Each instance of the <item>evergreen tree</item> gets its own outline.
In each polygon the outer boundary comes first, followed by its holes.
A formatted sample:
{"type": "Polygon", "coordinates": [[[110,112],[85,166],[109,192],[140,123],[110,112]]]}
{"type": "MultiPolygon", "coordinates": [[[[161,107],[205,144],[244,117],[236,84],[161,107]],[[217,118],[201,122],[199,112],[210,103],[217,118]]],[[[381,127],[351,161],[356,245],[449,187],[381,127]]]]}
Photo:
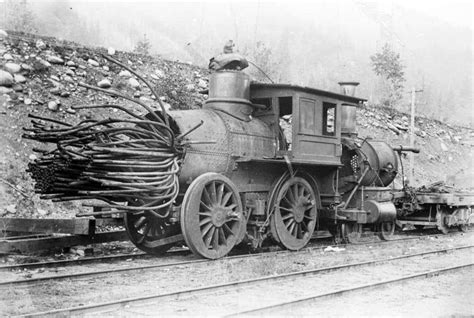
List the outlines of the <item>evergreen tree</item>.
{"type": "Polygon", "coordinates": [[[145,33],[142,40],[138,41],[136,45],[135,44],[134,52],[141,54],[148,55],[150,54],[151,45],[149,40],[146,35],[145,33]]]}
{"type": "Polygon", "coordinates": [[[402,99],[403,85],[405,81],[403,68],[406,67],[401,63],[400,54],[393,51],[389,44],[385,44],[382,48],[382,51],[375,54],[370,57],[373,70],[375,74],[383,78],[387,83],[389,88],[387,94],[383,98],[382,103],[388,106],[393,106],[402,99]]]}

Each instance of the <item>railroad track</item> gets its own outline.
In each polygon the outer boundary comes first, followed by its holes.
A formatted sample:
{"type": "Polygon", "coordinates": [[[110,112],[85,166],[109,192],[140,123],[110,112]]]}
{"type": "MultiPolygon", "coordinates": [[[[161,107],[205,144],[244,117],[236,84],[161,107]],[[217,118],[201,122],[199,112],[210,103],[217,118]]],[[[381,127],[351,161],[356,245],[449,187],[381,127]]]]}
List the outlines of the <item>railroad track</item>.
{"type": "MultiPolygon", "coordinates": [[[[110,255],[98,257],[88,257],[75,259],[48,261],[34,262],[17,264],[3,265],[0,266],[0,272],[6,270],[15,271],[27,269],[42,268],[58,267],[96,263],[111,262],[117,260],[121,260],[143,258],[154,258],[155,256],[146,253],[140,252],[139,253],[110,255]]],[[[355,246],[371,244],[383,244],[400,241],[422,239],[441,235],[435,231],[433,235],[431,232],[421,232],[418,230],[410,230],[397,235],[394,239],[387,241],[374,241],[358,243],[330,245],[319,245],[315,246],[311,245],[301,250],[302,251],[311,250],[317,248],[325,248],[329,246],[333,247],[337,246],[340,247],[355,246]]],[[[190,254],[190,251],[186,249],[180,249],[176,250],[170,250],[160,258],[162,259],[175,256],[176,255],[183,255],[190,254]]],[[[457,232],[453,232],[448,234],[446,234],[451,236],[460,234],[457,232]]],[[[296,252],[282,251],[278,251],[285,253],[294,253],[296,252]]],[[[258,253],[254,253],[251,255],[259,255],[264,252],[259,252],[258,253]]],[[[374,239],[378,239],[375,235],[374,239]]]]}
{"type": "MultiPolygon", "coordinates": [[[[334,273],[344,270],[363,268],[376,265],[387,264],[397,266],[392,263],[415,258],[437,256],[443,254],[472,249],[474,245],[461,246],[393,257],[333,266],[276,275],[272,275],[250,279],[211,285],[165,293],[123,299],[83,306],[26,314],[25,317],[33,317],[55,315],[65,315],[70,316],[94,313],[113,313],[117,314],[117,310],[123,310],[134,315],[157,313],[150,308],[151,304],[164,310],[177,307],[173,302],[179,300],[187,303],[188,296],[196,296],[193,301],[199,301],[198,295],[206,294],[206,299],[214,298],[208,294],[217,293],[221,296],[231,291],[245,294],[242,289],[249,286],[253,291],[259,283],[277,283],[283,285],[285,281],[296,285],[298,279],[304,278],[305,282],[309,282],[309,276],[334,273]]],[[[367,289],[422,277],[426,277],[473,266],[474,264],[470,262],[465,264],[461,264],[404,275],[371,283],[363,284],[298,298],[287,301],[231,313],[230,316],[241,315],[258,314],[281,307],[325,297],[333,296],[354,291],[367,289]]],[[[430,261],[424,262],[431,265],[430,261]]]]}
{"type": "MultiPolygon", "coordinates": [[[[0,287],[5,286],[11,286],[29,285],[42,282],[63,280],[66,279],[76,279],[95,276],[144,270],[153,269],[162,269],[190,265],[213,262],[213,260],[203,259],[196,259],[180,261],[166,261],[174,256],[167,256],[158,259],[165,263],[134,266],[128,266],[131,263],[127,263],[127,267],[123,267],[103,270],[95,270],[82,272],[48,276],[0,281],[0,287]]],[[[116,260],[121,260],[133,258],[145,258],[152,259],[152,256],[144,253],[138,254],[124,254],[93,258],[88,258],[73,260],[65,260],[46,262],[39,262],[23,264],[0,266],[0,270],[18,271],[23,269],[42,268],[65,266],[80,265],[100,262],[108,262],[116,260]]],[[[312,251],[329,247],[352,247],[391,243],[410,240],[424,239],[430,236],[418,236],[402,237],[387,241],[375,241],[363,243],[353,244],[325,245],[310,246],[296,252],[286,250],[271,252],[263,252],[251,254],[240,254],[223,258],[223,260],[240,260],[255,257],[266,257],[290,255],[296,255],[299,253],[307,253],[312,251]]]]}

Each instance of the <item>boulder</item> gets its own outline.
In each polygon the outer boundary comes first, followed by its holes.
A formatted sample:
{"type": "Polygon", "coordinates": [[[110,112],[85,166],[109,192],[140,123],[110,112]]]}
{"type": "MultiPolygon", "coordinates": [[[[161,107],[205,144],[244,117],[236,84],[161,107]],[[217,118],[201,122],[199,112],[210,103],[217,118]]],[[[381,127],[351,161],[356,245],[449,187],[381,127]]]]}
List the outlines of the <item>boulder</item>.
{"type": "Polygon", "coordinates": [[[6,60],[13,60],[13,58],[11,54],[7,53],[3,55],[3,59],[6,60]]]}
{"type": "Polygon", "coordinates": [[[60,104],[56,101],[52,101],[48,102],[48,109],[55,112],[58,111],[59,107],[60,104]]]}
{"type": "Polygon", "coordinates": [[[92,65],[90,66],[98,67],[99,65],[100,64],[96,61],[92,59],[88,59],[88,64],[92,65]]]}
{"type": "Polygon", "coordinates": [[[33,67],[35,71],[39,71],[39,72],[47,70],[51,65],[50,63],[44,60],[40,59],[38,59],[33,63],[33,67]]]}
{"type": "Polygon", "coordinates": [[[96,84],[101,88],[110,88],[112,86],[110,80],[106,79],[104,79],[100,81],[96,84]]]}
{"type": "Polygon", "coordinates": [[[108,51],[108,55],[113,55],[117,52],[116,51],[114,48],[110,47],[109,46],[107,53],[108,51]]]}
{"type": "Polygon", "coordinates": [[[71,76],[67,75],[63,75],[62,78],[62,80],[69,83],[73,83],[75,82],[73,78],[71,76]]]}
{"type": "Polygon", "coordinates": [[[24,83],[26,82],[26,78],[23,75],[19,74],[14,74],[14,81],[18,83],[24,83]]]}
{"type": "Polygon", "coordinates": [[[9,62],[5,64],[4,67],[5,70],[12,74],[20,72],[21,68],[21,66],[15,63],[14,63],[9,62]]]}
{"type": "Polygon", "coordinates": [[[35,44],[36,47],[41,50],[46,48],[46,44],[41,40],[37,40],[35,44]]]}
{"type": "Polygon", "coordinates": [[[72,67],[76,66],[75,62],[74,62],[70,60],[66,62],[66,65],[70,67],[72,67]]]}
{"type": "Polygon", "coordinates": [[[198,84],[199,87],[204,89],[207,88],[208,88],[208,86],[207,82],[201,79],[199,79],[198,84]]]}
{"type": "Polygon", "coordinates": [[[50,88],[50,93],[54,95],[59,95],[61,94],[61,90],[59,86],[57,86],[55,87],[51,89],[50,88]]]}
{"type": "Polygon", "coordinates": [[[23,90],[23,86],[20,84],[14,84],[12,87],[12,89],[16,92],[22,92],[23,90]]]}
{"type": "Polygon", "coordinates": [[[8,36],[7,32],[1,29],[0,30],[0,39],[8,37],[8,36]]]}
{"type": "Polygon", "coordinates": [[[1,70],[0,71],[0,86],[9,86],[13,85],[14,81],[14,79],[12,75],[8,72],[1,70]]]}
{"type": "Polygon", "coordinates": [[[33,67],[28,64],[24,63],[22,63],[21,66],[22,69],[28,71],[33,71],[34,69],[33,67]]]}
{"type": "Polygon", "coordinates": [[[7,94],[12,92],[14,91],[10,88],[4,86],[0,86],[0,95],[7,94]]]}
{"type": "Polygon", "coordinates": [[[45,59],[49,62],[53,64],[64,64],[64,60],[62,58],[55,56],[49,56],[45,59]]]}
{"type": "Polygon", "coordinates": [[[132,88],[136,88],[140,87],[140,83],[134,78],[130,78],[128,81],[128,83],[132,88]]]}
{"type": "Polygon", "coordinates": [[[119,74],[120,77],[124,77],[129,78],[133,75],[127,70],[122,70],[119,74]]]}

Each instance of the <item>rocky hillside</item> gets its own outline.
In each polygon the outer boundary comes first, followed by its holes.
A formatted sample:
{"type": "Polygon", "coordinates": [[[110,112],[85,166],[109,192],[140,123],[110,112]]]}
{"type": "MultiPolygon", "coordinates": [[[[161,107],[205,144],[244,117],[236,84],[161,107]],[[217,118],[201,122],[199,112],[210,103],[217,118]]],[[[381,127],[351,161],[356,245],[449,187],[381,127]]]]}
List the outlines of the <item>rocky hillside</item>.
{"type": "MultiPolygon", "coordinates": [[[[207,96],[198,92],[208,87],[208,71],[190,65],[164,60],[159,58],[116,51],[112,48],[90,48],[52,38],[27,36],[19,34],[4,34],[0,32],[0,149],[0,216],[25,216],[46,217],[71,216],[79,209],[81,203],[71,202],[56,204],[41,200],[34,194],[32,180],[25,170],[29,161],[35,159],[34,147],[44,148],[44,146],[22,138],[23,128],[30,126],[29,113],[69,122],[75,122],[93,117],[108,117],[114,114],[107,111],[75,111],[70,106],[109,103],[118,103],[118,100],[80,87],[78,83],[82,82],[106,88],[113,88],[158,108],[148,88],[126,71],[104,59],[101,54],[107,54],[125,63],[141,74],[155,85],[162,101],[171,109],[199,108],[207,96]]],[[[423,151],[416,158],[416,184],[420,185],[440,180],[456,181],[464,187],[471,185],[466,177],[472,170],[472,132],[466,129],[417,117],[416,124],[417,144],[423,151]],[[456,179],[451,176],[457,174],[456,179]]],[[[359,132],[361,136],[387,140],[393,145],[408,145],[408,117],[404,114],[367,106],[358,111],[359,132]]],[[[119,102],[132,108],[132,103],[119,102]]]]}

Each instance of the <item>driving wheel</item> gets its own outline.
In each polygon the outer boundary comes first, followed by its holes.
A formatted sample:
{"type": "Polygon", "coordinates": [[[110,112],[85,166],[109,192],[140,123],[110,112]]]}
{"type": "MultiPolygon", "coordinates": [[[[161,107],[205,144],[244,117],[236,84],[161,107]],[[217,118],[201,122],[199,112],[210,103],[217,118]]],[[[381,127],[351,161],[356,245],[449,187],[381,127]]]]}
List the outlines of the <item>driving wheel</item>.
{"type": "Polygon", "coordinates": [[[238,190],[231,180],[221,174],[215,173],[205,173],[194,180],[185,193],[181,210],[181,229],[187,245],[194,253],[203,257],[211,259],[216,259],[224,256],[230,252],[232,248],[242,240],[245,234],[246,226],[246,222],[243,212],[243,208],[238,190]]]}
{"type": "Polygon", "coordinates": [[[291,250],[298,250],[304,247],[309,241],[315,229],[317,220],[317,212],[316,195],[309,182],[301,177],[292,177],[287,180],[281,185],[273,202],[274,212],[272,218],[272,233],[277,236],[276,239],[284,248],[291,250]]]}

